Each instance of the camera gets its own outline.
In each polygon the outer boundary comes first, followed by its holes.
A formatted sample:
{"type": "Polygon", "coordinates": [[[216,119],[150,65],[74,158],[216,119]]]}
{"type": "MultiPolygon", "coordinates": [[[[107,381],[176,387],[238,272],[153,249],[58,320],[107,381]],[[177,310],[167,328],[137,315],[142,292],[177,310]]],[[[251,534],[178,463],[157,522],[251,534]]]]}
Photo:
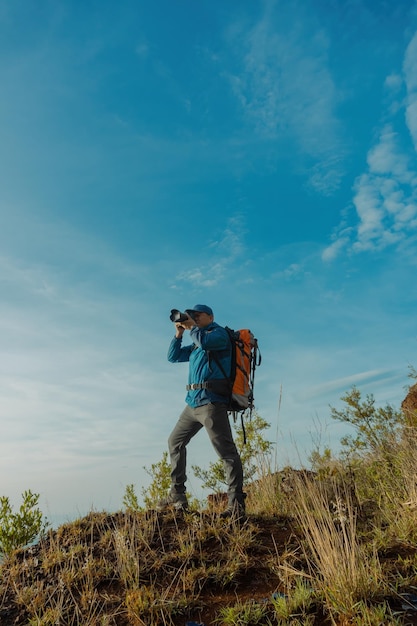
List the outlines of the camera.
{"type": "Polygon", "coordinates": [[[194,313],[190,310],[186,310],[186,312],[185,313],[180,311],[176,309],[172,309],[171,312],[170,316],[170,320],[175,323],[179,323],[187,321],[190,317],[193,321],[194,319],[192,313],[194,313]]]}

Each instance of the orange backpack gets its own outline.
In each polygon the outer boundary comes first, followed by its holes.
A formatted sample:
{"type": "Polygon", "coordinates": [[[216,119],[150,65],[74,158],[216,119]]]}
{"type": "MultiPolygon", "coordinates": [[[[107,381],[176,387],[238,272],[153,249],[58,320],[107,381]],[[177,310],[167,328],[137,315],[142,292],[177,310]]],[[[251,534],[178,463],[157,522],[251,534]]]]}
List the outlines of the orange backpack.
{"type": "Polygon", "coordinates": [[[242,428],[243,426],[243,415],[248,408],[251,416],[254,405],[254,386],[255,370],[261,363],[261,355],[259,349],[257,340],[249,329],[242,329],[235,331],[226,326],[225,328],[230,338],[232,350],[231,359],[231,371],[229,377],[225,372],[214,350],[211,354],[219,366],[223,374],[230,382],[230,393],[228,410],[236,417],[238,413],[242,413],[242,428]]]}
{"type": "Polygon", "coordinates": [[[236,331],[227,328],[232,345],[232,370],[231,377],[232,379],[234,370],[234,379],[232,391],[231,406],[231,410],[238,412],[249,408],[252,409],[254,400],[253,392],[254,382],[254,375],[256,366],[260,365],[261,357],[258,347],[257,340],[249,329],[243,329],[236,331]]]}

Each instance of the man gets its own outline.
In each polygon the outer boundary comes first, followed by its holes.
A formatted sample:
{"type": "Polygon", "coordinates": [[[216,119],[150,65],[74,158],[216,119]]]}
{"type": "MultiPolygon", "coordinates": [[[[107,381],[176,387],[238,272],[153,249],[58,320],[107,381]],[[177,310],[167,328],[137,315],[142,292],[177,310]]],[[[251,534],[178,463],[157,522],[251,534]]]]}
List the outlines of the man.
{"type": "Polygon", "coordinates": [[[176,323],[176,332],[168,351],[168,360],[173,363],[189,361],[189,370],[186,400],[186,406],[168,440],[169,451],[171,462],[171,488],[168,497],[159,503],[158,510],[173,508],[178,510],[187,509],[186,484],[186,447],[191,439],[204,427],[218,456],[223,460],[228,488],[228,506],[221,516],[243,519],[245,515],[245,495],[243,491],[243,473],[241,460],[233,439],[227,409],[230,390],[229,380],[225,378],[218,364],[217,359],[226,373],[231,371],[231,346],[227,331],[215,322],[212,309],[206,305],[197,305],[191,310],[187,310],[188,320],[176,323]],[[189,330],[192,344],[182,347],[182,341],[185,330],[189,330]],[[210,357],[211,352],[216,352],[217,358],[210,357]]]}

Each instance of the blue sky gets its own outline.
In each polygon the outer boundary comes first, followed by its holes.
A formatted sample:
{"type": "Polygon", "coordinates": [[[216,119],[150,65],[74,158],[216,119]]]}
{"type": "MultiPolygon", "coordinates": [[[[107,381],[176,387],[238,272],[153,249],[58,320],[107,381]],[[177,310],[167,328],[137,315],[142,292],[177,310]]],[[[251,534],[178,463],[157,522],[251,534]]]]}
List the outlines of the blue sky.
{"type": "MultiPolygon", "coordinates": [[[[331,421],[329,406],[341,406],[340,397],[354,384],[364,393],[373,393],[378,403],[399,405],[405,394],[410,364],[416,367],[417,173],[417,10],[416,1],[350,0],[339,4],[328,0],[208,2],[162,0],[154,3],[52,0],[29,5],[21,0],[0,0],[0,345],[1,349],[0,412],[2,422],[0,492],[17,503],[27,487],[41,494],[43,509],[51,518],[120,507],[126,484],[147,485],[144,469],[161,458],[168,435],[184,405],[186,365],[172,366],[165,358],[172,332],[168,311],[209,303],[219,324],[251,328],[259,340],[263,362],[256,375],[256,407],[271,425],[270,438],[276,441],[278,465],[305,459],[317,440],[335,447],[346,429],[331,421]]],[[[206,465],[215,457],[203,432],[190,445],[189,462],[206,465]]],[[[190,489],[198,490],[190,475],[190,489]]]]}

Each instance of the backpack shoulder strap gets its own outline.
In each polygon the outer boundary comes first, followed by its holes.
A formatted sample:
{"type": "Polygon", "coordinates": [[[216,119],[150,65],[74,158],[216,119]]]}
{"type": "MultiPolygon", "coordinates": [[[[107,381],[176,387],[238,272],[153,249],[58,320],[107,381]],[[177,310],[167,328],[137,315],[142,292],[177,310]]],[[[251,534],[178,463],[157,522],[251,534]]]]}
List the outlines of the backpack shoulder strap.
{"type": "Polygon", "coordinates": [[[230,374],[227,374],[222,364],[216,351],[208,351],[208,355],[209,363],[212,358],[216,362],[224,377],[225,378],[232,382],[232,380],[234,377],[234,372],[236,360],[236,348],[234,340],[234,333],[228,326],[224,327],[228,335],[230,343],[231,353],[231,369],[230,374]]]}

